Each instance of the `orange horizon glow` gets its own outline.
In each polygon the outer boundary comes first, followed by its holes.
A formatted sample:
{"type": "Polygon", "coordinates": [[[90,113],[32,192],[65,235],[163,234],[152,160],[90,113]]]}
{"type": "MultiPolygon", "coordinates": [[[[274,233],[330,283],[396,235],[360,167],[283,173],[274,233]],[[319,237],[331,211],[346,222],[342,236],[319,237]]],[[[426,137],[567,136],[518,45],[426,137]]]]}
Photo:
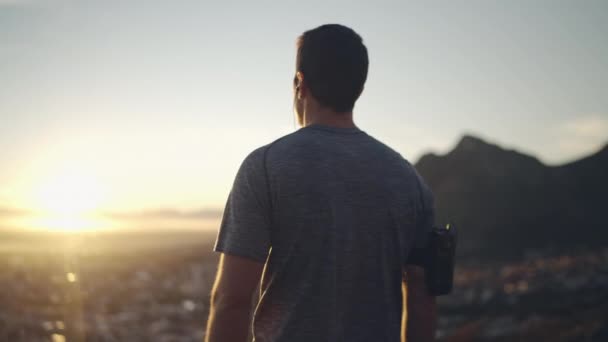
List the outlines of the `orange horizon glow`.
{"type": "Polygon", "coordinates": [[[19,226],[37,230],[59,231],[68,232],[88,231],[106,229],[112,227],[112,223],[97,214],[105,200],[106,188],[95,176],[77,169],[64,170],[49,174],[38,182],[33,182],[30,186],[30,195],[26,202],[29,213],[18,219],[14,223],[19,226]]]}

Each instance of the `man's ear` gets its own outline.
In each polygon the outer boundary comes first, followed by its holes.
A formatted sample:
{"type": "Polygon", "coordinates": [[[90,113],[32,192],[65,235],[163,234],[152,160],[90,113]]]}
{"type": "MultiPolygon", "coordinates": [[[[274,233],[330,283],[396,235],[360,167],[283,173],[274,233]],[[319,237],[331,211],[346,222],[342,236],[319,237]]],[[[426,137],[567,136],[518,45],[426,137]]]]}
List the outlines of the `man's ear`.
{"type": "Polygon", "coordinates": [[[297,72],[296,73],[296,84],[295,82],[296,90],[296,95],[298,99],[301,99],[306,96],[307,92],[307,87],[305,82],[304,75],[299,71],[297,72]]]}

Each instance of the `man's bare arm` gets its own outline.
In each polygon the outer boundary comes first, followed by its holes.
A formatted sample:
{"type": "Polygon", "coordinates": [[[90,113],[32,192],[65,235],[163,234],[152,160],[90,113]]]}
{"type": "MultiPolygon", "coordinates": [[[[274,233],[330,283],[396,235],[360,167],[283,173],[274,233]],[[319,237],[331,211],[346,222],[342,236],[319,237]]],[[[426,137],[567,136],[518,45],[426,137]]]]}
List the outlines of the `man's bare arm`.
{"type": "Polygon", "coordinates": [[[250,259],[229,255],[221,253],[218,271],[211,295],[211,304],[210,313],[207,325],[206,342],[245,342],[249,333],[252,296],[259,283],[264,264],[250,259]]]}
{"type": "Polygon", "coordinates": [[[437,316],[435,297],[429,294],[427,288],[424,268],[417,266],[409,265],[404,268],[404,276],[403,288],[405,303],[402,324],[402,342],[423,342],[434,341],[437,316]]]}

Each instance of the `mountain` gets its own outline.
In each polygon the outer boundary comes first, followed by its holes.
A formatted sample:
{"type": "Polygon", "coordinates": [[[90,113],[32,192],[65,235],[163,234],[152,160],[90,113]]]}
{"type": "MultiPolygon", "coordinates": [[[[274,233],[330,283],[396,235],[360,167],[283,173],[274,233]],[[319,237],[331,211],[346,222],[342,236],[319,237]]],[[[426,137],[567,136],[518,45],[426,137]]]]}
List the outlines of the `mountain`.
{"type": "Polygon", "coordinates": [[[595,154],[571,163],[559,166],[546,166],[534,157],[488,143],[478,138],[468,135],[463,137],[453,150],[442,156],[431,154],[423,156],[415,166],[434,192],[438,223],[450,222],[459,226],[458,254],[462,257],[519,257],[528,251],[543,249],[568,249],[604,246],[608,244],[608,220],[603,216],[608,210],[608,145],[595,154]]]}

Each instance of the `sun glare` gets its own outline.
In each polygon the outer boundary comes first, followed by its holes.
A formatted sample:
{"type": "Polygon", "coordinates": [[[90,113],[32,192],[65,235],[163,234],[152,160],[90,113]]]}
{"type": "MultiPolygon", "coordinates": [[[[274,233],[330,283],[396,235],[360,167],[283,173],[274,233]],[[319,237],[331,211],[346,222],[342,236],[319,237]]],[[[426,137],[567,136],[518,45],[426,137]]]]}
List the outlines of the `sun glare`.
{"type": "Polygon", "coordinates": [[[98,209],[103,197],[103,188],[95,178],[76,173],[65,173],[44,182],[35,193],[35,207],[38,214],[30,220],[33,227],[51,230],[66,231],[72,231],[93,230],[102,228],[103,222],[96,218],[94,212],[98,209]]]}

